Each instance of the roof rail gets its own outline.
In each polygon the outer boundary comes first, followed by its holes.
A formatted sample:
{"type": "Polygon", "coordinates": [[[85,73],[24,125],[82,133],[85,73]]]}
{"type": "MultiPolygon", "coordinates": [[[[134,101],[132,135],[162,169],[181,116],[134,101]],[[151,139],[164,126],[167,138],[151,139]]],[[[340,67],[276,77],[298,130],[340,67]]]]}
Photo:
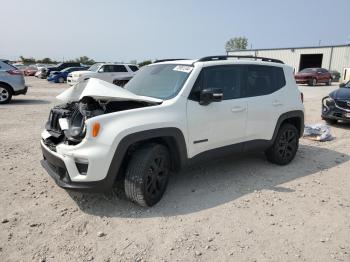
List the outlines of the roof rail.
{"type": "Polygon", "coordinates": [[[226,55],[221,55],[217,56],[210,56],[201,58],[195,62],[215,61],[222,60],[226,60],[229,58],[245,59],[249,59],[260,60],[266,62],[271,62],[284,64],[284,62],[280,60],[276,59],[263,57],[253,56],[244,56],[226,55]]]}
{"type": "Polygon", "coordinates": [[[170,61],[185,60],[190,60],[188,59],[183,58],[180,58],[176,59],[163,59],[154,61],[153,63],[157,63],[170,61]]]}

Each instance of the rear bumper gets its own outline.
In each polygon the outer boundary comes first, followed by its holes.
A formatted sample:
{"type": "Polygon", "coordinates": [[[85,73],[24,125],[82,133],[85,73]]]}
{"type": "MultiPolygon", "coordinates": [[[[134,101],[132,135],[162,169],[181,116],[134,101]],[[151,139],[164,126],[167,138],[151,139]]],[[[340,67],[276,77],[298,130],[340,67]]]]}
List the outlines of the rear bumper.
{"type": "Polygon", "coordinates": [[[28,90],[28,86],[25,86],[25,88],[21,90],[14,91],[14,95],[16,96],[17,95],[25,95],[26,94],[28,90]]]}
{"type": "Polygon", "coordinates": [[[114,184],[107,178],[102,180],[90,182],[72,182],[71,180],[65,164],[63,160],[51,152],[51,150],[41,143],[41,147],[43,156],[43,160],[40,161],[42,166],[47,172],[54,180],[58,186],[67,189],[75,190],[87,192],[106,192],[111,190],[114,184]]]}

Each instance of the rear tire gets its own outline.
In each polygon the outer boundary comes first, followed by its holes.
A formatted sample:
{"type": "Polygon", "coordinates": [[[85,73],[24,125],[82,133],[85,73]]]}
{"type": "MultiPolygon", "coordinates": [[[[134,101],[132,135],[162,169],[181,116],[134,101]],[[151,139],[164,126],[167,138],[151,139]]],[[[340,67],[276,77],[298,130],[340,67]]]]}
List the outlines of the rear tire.
{"type": "Polygon", "coordinates": [[[10,102],[12,98],[12,92],[11,88],[7,87],[9,86],[3,85],[0,84],[0,104],[6,104],[10,102]]]}
{"type": "Polygon", "coordinates": [[[166,189],[170,171],[170,156],[168,150],[165,146],[158,144],[148,144],[136,150],[131,157],[131,158],[126,170],[125,181],[124,183],[126,196],[132,201],[142,206],[152,206],[159,202],[163,195],[166,189]]]}
{"type": "Polygon", "coordinates": [[[58,80],[59,83],[64,83],[64,78],[63,77],[59,77],[58,80]]]}
{"type": "Polygon", "coordinates": [[[296,127],[292,124],[286,123],[281,126],[279,130],[272,146],[265,152],[267,160],[275,164],[281,165],[285,165],[290,163],[294,158],[298,149],[299,143],[299,133],[296,127]]]}

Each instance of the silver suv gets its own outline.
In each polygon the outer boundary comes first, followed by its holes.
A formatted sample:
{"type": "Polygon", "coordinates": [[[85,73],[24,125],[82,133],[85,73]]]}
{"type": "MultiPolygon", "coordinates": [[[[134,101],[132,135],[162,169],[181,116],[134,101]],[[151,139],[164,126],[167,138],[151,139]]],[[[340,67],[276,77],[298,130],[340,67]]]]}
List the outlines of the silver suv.
{"type": "Polygon", "coordinates": [[[25,95],[27,92],[27,87],[25,84],[23,73],[15,67],[10,64],[7,60],[1,59],[0,60],[0,104],[5,104],[10,102],[12,98],[13,95],[21,95],[21,94],[25,95]]]}

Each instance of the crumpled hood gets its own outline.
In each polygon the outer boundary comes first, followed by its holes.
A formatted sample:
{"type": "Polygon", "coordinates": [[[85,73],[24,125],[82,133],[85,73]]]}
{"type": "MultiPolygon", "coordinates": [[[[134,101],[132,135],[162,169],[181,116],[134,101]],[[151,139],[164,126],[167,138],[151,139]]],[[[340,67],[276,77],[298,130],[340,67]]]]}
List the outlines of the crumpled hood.
{"type": "Polygon", "coordinates": [[[350,88],[341,88],[337,89],[330,93],[329,96],[334,99],[339,100],[350,100],[350,88]]]}
{"type": "Polygon", "coordinates": [[[92,97],[96,99],[106,100],[121,101],[139,101],[153,103],[162,103],[163,100],[155,98],[137,95],[123,88],[105,81],[95,78],[91,78],[85,81],[82,81],[66,90],[56,97],[58,99],[66,103],[80,100],[84,97],[92,97]]]}

